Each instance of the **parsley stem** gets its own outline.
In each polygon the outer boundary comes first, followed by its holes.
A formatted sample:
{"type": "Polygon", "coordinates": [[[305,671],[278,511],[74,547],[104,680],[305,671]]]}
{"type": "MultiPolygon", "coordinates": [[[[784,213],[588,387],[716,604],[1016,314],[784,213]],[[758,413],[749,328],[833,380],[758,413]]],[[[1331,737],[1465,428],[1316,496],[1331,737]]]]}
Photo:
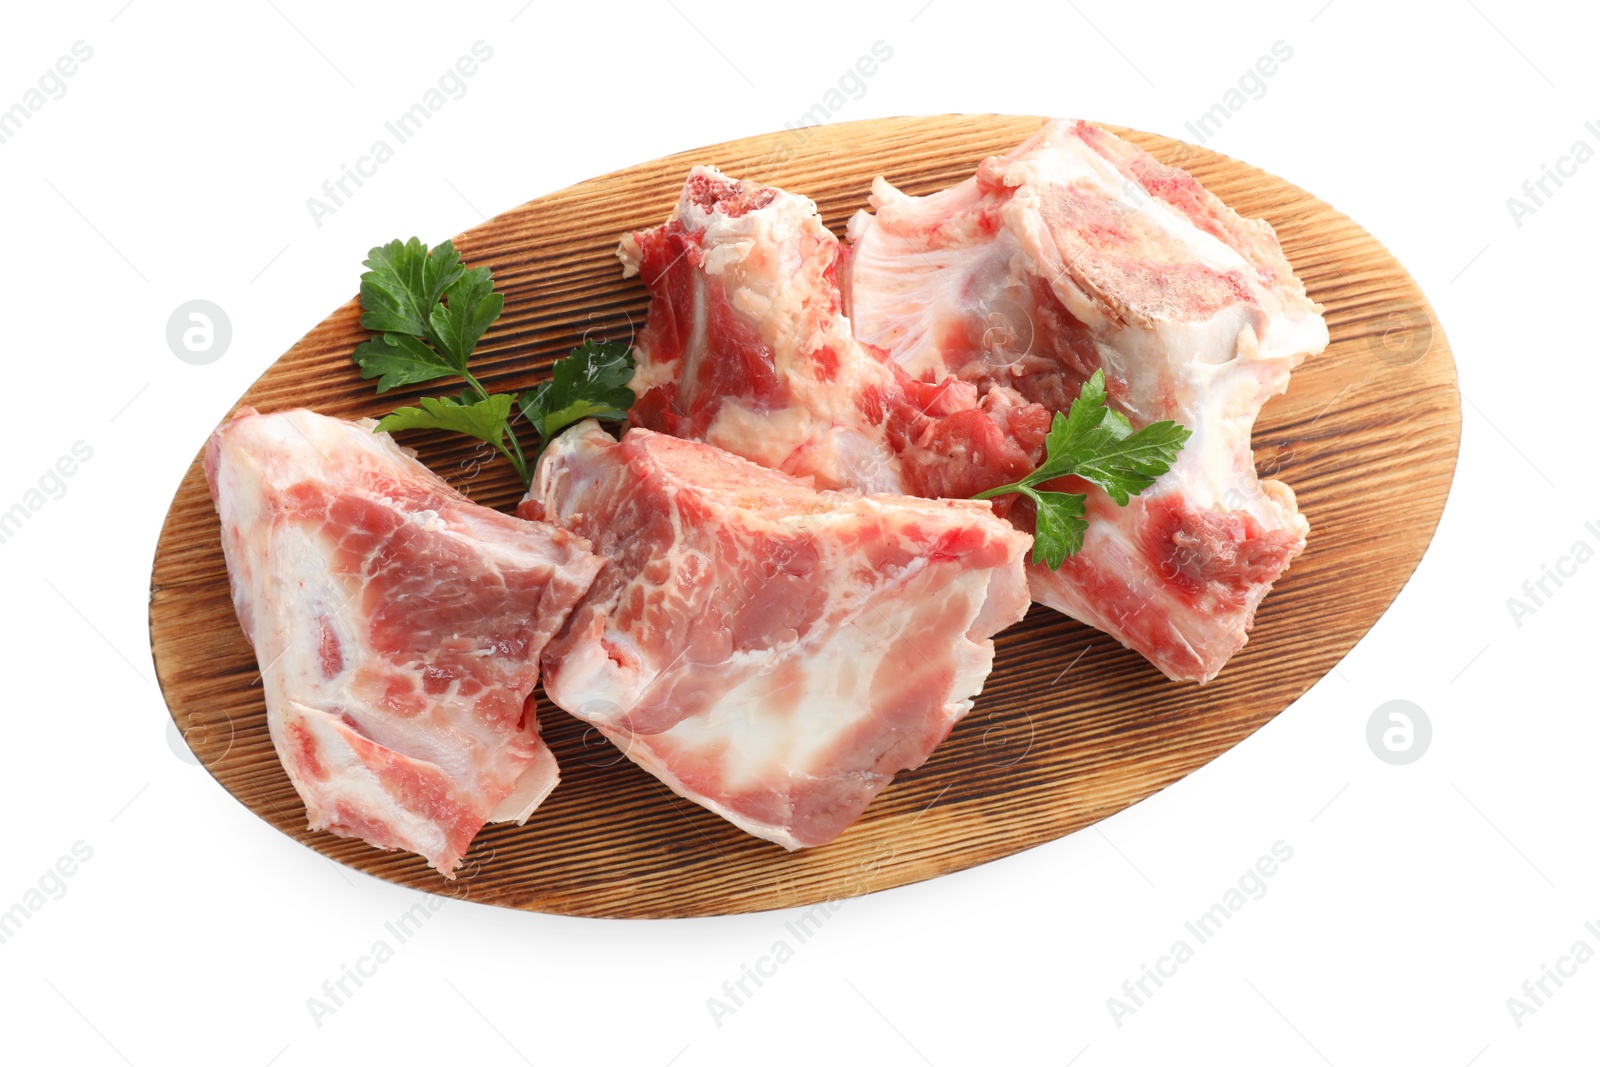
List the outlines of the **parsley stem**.
{"type": "Polygon", "coordinates": [[[531,485],[525,463],[520,448],[514,435],[507,429],[506,433],[510,440],[515,453],[509,450],[502,444],[497,444],[496,448],[510,461],[517,472],[525,490],[531,485]]]}
{"type": "Polygon", "coordinates": [[[1011,493],[1019,493],[1032,496],[1031,487],[1037,483],[1034,477],[1037,471],[1018,481],[995,487],[974,494],[972,498],[980,500],[993,498],[1011,493]]]}
{"type": "Polygon", "coordinates": [[[531,486],[530,473],[518,439],[508,422],[505,427],[506,436],[510,443],[511,451],[507,452],[502,448],[518,473],[525,490],[531,486]]]}
{"type": "MultiPolygon", "coordinates": [[[[502,443],[495,446],[512,464],[526,490],[532,484],[526,460],[516,435],[507,422],[502,427],[505,439],[510,441],[510,450],[502,443]]],[[[488,400],[490,395],[478,380],[463,367],[459,372],[461,376],[483,400],[488,400]]]]}
{"type": "Polygon", "coordinates": [[[464,380],[476,391],[481,399],[485,400],[489,399],[490,395],[486,390],[469,371],[462,369],[458,372],[464,380]]]}

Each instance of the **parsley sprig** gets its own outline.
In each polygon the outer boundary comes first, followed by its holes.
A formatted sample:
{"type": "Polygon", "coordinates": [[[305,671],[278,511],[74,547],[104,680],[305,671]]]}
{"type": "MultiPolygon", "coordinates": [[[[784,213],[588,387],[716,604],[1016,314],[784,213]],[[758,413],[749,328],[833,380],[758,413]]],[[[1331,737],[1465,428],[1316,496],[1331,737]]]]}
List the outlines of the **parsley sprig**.
{"type": "Polygon", "coordinates": [[[525,488],[530,484],[532,467],[512,426],[514,408],[519,410],[541,441],[533,461],[562,429],[584,418],[624,421],[635,397],[627,386],[634,369],[627,343],[585,341],[553,365],[553,379],[521,395],[488,392],[468,366],[479,340],[503,310],[504,296],[493,291],[493,277],[488,267],[466,268],[449,240],[430,250],[415,237],[370,249],[361,280],[361,325],[376,332],[352,353],[363,379],[378,378],[377,392],[456,376],[468,384],[459,394],[420,398],[415,407],[401,407],[378,422],[377,431],[436,429],[461,433],[489,443],[511,462],[525,488]]]}
{"type": "Polygon", "coordinates": [[[1121,507],[1168,470],[1191,432],[1173,421],[1153,422],[1135,433],[1125,416],[1107,406],[1104,373],[1097,369],[1072,404],[1069,413],[1056,412],[1046,439],[1046,458],[1036,470],[1020,480],[975,494],[975,499],[986,499],[1017,492],[1031,500],[1037,513],[1032,561],[1056,569],[1080,550],[1089,525],[1084,518],[1086,495],[1038,490],[1037,485],[1073,474],[1101,488],[1121,507]]]}

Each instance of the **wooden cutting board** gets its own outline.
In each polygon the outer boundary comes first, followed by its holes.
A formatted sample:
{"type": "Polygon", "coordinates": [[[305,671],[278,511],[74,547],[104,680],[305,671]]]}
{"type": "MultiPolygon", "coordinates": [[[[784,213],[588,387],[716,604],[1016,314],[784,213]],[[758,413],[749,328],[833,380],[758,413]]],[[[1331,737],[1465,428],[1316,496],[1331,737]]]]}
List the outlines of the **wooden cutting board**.
{"type": "MultiPolygon", "coordinates": [[[[1237,744],[1289,705],[1347,653],[1394,599],[1427,548],[1448,493],[1457,456],[1461,415],[1455,370],[1443,331],[1415,282],[1370,234],[1328,205],[1278,177],[1200,147],[1113,127],[1160,159],[1184,166],[1241,215],[1268,219],[1312,297],[1325,306],[1333,344],[1296,373],[1288,393],[1268,405],[1254,432],[1258,468],[1292,485],[1313,527],[1308,548],[1263,604],[1248,646],[1206,687],[1173,683],[1108,637],[1041,607],[999,638],[996,666],[974,709],[920,770],[903,774],[835,844],[790,854],[675,796],[579,722],[540,698],[540,718],[564,780],[525,827],[489,827],[479,835],[456,883],[447,882],[418,858],[307,830],[305,811],[278,762],[268,735],[255,659],[233,616],[216,518],[197,457],[174,498],[155,554],[150,607],[152,648],[159,681],[178,727],[204,766],[232,795],[275,827],[338,861],[406,886],[502,906],[584,916],[663,917],[738,913],[820,902],[906,884],[1002,857],[1081,829],[1167,786],[1237,744]]],[[[582,183],[515,208],[454,239],[467,264],[491,266],[506,309],[479,348],[478,375],[491,390],[522,390],[547,376],[549,364],[585,336],[625,340],[644,320],[647,293],[637,279],[624,281],[613,253],[619,234],[663,221],[690,166],[701,163],[812,196],[837,234],[881,173],[910,194],[930,193],[968,177],[982,158],[1014,147],[1042,121],[1033,117],[942,116],[864,121],[756,137],[682,153],[582,183]]],[[[266,412],[300,405],[339,417],[379,416],[418,390],[379,399],[348,358],[364,337],[353,298],[294,345],[240,400],[266,412]]],[[[508,510],[521,493],[508,463],[483,460],[465,438],[413,433],[402,436],[431,467],[479,502],[508,510]]]]}

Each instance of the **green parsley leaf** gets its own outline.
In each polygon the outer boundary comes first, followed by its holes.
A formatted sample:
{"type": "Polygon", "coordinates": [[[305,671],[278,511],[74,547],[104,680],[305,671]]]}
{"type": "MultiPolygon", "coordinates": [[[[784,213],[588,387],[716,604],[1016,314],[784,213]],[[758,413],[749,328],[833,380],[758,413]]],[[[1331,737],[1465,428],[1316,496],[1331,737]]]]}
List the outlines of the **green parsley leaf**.
{"type": "Polygon", "coordinates": [[[459,432],[491,443],[511,461],[525,487],[531,482],[527,462],[508,420],[516,398],[513,394],[490,394],[467,368],[476,345],[503,308],[503,295],[495,293],[489,268],[466,269],[450,240],[431,250],[414,237],[407,242],[396,240],[370,250],[361,279],[361,325],[379,332],[351,354],[363,378],[379,377],[378,391],[459,375],[470,388],[459,397],[421,398],[417,407],[401,408],[378,422],[377,430],[441,429],[459,432]]]}
{"type": "Polygon", "coordinates": [[[1067,557],[1074,555],[1081,549],[1088,525],[1084,517],[1086,498],[1081,494],[1071,494],[1029,489],[1024,492],[1034,501],[1037,514],[1032,560],[1036,564],[1043,563],[1052,570],[1059,569],[1067,557]]]}
{"type": "Polygon", "coordinates": [[[1033,562],[1045,562],[1053,571],[1080,549],[1088,527],[1083,518],[1086,502],[1085,495],[1039,491],[1033,487],[1069,475],[1078,476],[1102,489],[1121,507],[1167,471],[1190,436],[1189,430],[1171,421],[1155,422],[1134,432],[1126,417],[1107,406],[1103,371],[1096,370],[1066,413],[1056,412],[1046,439],[1046,458],[1037,469],[1023,479],[976,494],[975,499],[988,499],[1008,493],[1021,493],[1033,501],[1037,514],[1033,562]]]}
{"type": "MultiPolygon", "coordinates": [[[[493,291],[493,275],[487,267],[466,268],[450,240],[431,250],[416,238],[396,240],[370,250],[361,279],[361,325],[377,332],[351,354],[364,379],[378,378],[377,392],[453,376],[462,378],[469,387],[458,396],[422,397],[415,407],[401,407],[378,422],[376,430],[388,432],[422,429],[458,432],[490,443],[512,463],[525,487],[530,484],[532,471],[510,422],[517,395],[489,393],[468,368],[477,344],[503,310],[504,296],[493,291]]],[[[553,366],[553,379],[522,396],[521,410],[542,440],[540,451],[561,430],[585,417],[624,421],[635,397],[627,386],[634,369],[627,343],[586,341],[553,366]]]]}
{"type": "Polygon", "coordinates": [[[376,390],[382,393],[399,386],[423,383],[456,373],[455,369],[418,338],[404,334],[384,333],[358,345],[352,357],[357,364],[363,378],[381,377],[376,390]]]}
{"type": "Polygon", "coordinates": [[[515,397],[511,394],[494,394],[481,399],[445,396],[419,398],[417,407],[401,407],[378,422],[377,430],[387,432],[418,429],[432,429],[458,432],[487,442],[504,451],[507,422],[515,397]]]}
{"type": "Polygon", "coordinates": [[[1126,417],[1116,410],[1107,408],[1106,412],[1101,425],[1118,439],[1126,438],[1133,433],[1131,424],[1126,417]]]}
{"type": "MultiPolygon", "coordinates": [[[[364,378],[378,378],[378,392],[454,376],[468,382],[460,397],[422,397],[414,408],[399,408],[378,421],[378,430],[450,430],[491,444],[505,455],[527,487],[533,474],[509,418],[518,398],[513,394],[490,394],[468,368],[472,353],[506,304],[488,267],[466,267],[450,241],[431,250],[414,236],[407,242],[393,241],[367,252],[362,283],[362,325],[379,333],[357,345],[353,357],[364,378]]],[[[634,359],[623,342],[585,342],[555,363],[550,381],[522,396],[522,412],[541,439],[540,453],[554,436],[581,419],[626,419],[635,394],[626,386],[634,374],[634,359]]]]}
{"type": "Polygon", "coordinates": [[[429,333],[430,316],[444,292],[465,273],[452,242],[446,241],[431,251],[414,236],[407,242],[396,240],[370,250],[364,265],[370,269],[361,276],[360,300],[363,311],[360,325],[375,331],[396,333],[433,340],[429,333]]]}
{"type": "Polygon", "coordinates": [[[1190,431],[1171,420],[1148,425],[1125,439],[1114,441],[1081,459],[1073,473],[1099,486],[1121,506],[1126,506],[1130,496],[1139,494],[1169,469],[1177,454],[1190,435],[1190,431]]]}
{"type": "Polygon", "coordinates": [[[430,312],[429,321],[435,346],[458,372],[464,372],[474,349],[487,328],[501,313],[504,297],[492,291],[492,276],[489,268],[474,268],[463,272],[445,291],[445,305],[435,304],[430,312]]]}
{"type": "Polygon", "coordinates": [[[633,375],[634,366],[629,345],[623,342],[595,342],[587,340],[553,365],[550,381],[523,395],[521,405],[522,414],[547,443],[569,425],[586,418],[623,421],[636,397],[628,385],[633,375]]]}

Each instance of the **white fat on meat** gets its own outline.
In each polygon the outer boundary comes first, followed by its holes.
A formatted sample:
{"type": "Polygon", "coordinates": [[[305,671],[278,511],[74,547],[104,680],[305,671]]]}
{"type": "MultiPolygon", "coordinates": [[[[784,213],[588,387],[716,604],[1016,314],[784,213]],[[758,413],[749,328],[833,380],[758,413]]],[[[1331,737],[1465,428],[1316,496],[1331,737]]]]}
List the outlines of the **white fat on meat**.
{"type": "MultiPolygon", "coordinates": [[[[998,395],[1064,412],[1093,371],[1104,370],[1111,403],[1137,426],[1171,418],[1194,434],[1169,472],[1124,509],[1091,488],[1085,545],[1059,571],[1030,567],[1034,599],[1114,635],[1176,680],[1208,681],[1245,642],[1257,604],[1304,546],[1309,527],[1286,484],[1256,477],[1250,434],[1262,404],[1285,390],[1293,367],[1328,344],[1327,326],[1287,261],[1269,224],[1239,217],[1186,173],[1097,127],[1063,119],[1049,123],[1015,150],[983,161],[972,179],[924,197],[906,196],[881,177],[874,183],[870,209],[850,220],[845,306],[859,340],[884,349],[910,374],[930,382],[949,375],[974,385],[989,403],[998,395]]],[[[1026,507],[1011,513],[1026,523],[1026,507]]]]}
{"type": "Polygon", "coordinates": [[[310,828],[418,853],[448,878],[485,821],[525,821],[558,782],[557,762],[541,740],[533,703],[540,653],[603,565],[586,541],[564,530],[482,508],[460,495],[367,421],[348,422],[301,410],[263,415],[246,408],[213,433],[204,463],[218,513],[236,612],[259,661],[269,731],[282,764],[306,806],[310,828]]]}
{"type": "Polygon", "coordinates": [[[595,726],[629,757],[677,792],[751,833],[791,849],[826,843],[843,831],[899,771],[919,766],[970,708],[993,664],[993,635],[1025,614],[1029,602],[1022,560],[1030,539],[978,502],[825,491],[707,445],[635,428],[617,442],[591,421],[560,436],[545,453],[520,513],[560,525],[589,540],[610,560],[545,653],[545,687],[554,703],[595,726]]]}

